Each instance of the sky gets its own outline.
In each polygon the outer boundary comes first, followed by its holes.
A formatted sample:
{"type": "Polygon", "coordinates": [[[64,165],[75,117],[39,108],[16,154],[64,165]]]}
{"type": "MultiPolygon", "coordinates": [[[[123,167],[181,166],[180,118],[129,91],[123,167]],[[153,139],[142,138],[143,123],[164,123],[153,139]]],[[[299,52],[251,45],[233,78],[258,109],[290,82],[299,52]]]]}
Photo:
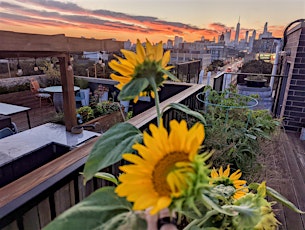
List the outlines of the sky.
{"type": "Polygon", "coordinates": [[[273,33],[273,37],[282,37],[285,27],[290,23],[298,19],[305,18],[305,0],[299,0],[70,0],[66,1],[60,0],[0,0],[0,30],[40,34],[64,34],[71,37],[82,37],[99,39],[114,38],[120,41],[130,40],[134,42],[138,39],[143,40],[147,39],[153,42],[166,41],[177,36],[183,37],[184,41],[190,42],[200,40],[203,35],[205,39],[217,38],[221,33],[227,30],[232,30],[231,38],[233,39],[237,22],[240,20],[240,38],[244,38],[244,34],[248,30],[250,36],[255,29],[257,35],[263,31],[264,24],[268,21],[268,30],[273,33]]]}

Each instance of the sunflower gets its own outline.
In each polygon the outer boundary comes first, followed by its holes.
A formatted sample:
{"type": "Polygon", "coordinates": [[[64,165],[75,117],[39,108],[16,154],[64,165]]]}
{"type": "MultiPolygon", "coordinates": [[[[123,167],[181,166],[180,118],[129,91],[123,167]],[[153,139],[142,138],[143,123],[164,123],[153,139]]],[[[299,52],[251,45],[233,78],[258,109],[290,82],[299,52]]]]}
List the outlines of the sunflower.
{"type": "Polygon", "coordinates": [[[120,90],[122,90],[124,86],[128,84],[134,80],[139,80],[138,83],[140,86],[139,90],[138,95],[133,95],[135,103],[138,99],[138,96],[145,96],[149,94],[154,98],[154,94],[153,89],[148,80],[152,78],[155,83],[157,87],[161,86],[164,80],[169,76],[163,72],[172,68],[172,66],[167,66],[170,59],[170,51],[163,52],[162,41],[153,46],[147,39],[146,45],[146,49],[137,39],[136,53],[128,50],[122,49],[121,51],[126,59],[116,56],[115,56],[118,60],[113,60],[108,64],[113,70],[120,74],[119,75],[112,73],[110,76],[112,79],[120,83],[115,86],[120,90]],[[140,87],[141,85],[144,89],[140,87]]]}
{"type": "MultiPolygon", "coordinates": [[[[151,123],[149,127],[151,132],[151,137],[148,133],[144,132],[143,137],[143,145],[139,143],[133,145],[133,149],[137,151],[139,155],[131,154],[124,154],[122,158],[134,164],[121,166],[120,168],[124,173],[119,177],[120,183],[116,189],[116,192],[119,196],[126,197],[128,201],[134,202],[133,210],[144,210],[151,207],[150,214],[156,214],[161,210],[170,206],[174,198],[180,198],[190,190],[191,183],[195,181],[197,175],[196,168],[192,164],[196,159],[198,155],[198,151],[205,137],[204,126],[197,122],[193,127],[188,130],[186,121],[182,120],[179,124],[175,119],[170,122],[170,134],[164,127],[161,120],[159,128],[151,123]]],[[[208,185],[209,178],[206,183],[208,185]]]]}
{"type": "Polygon", "coordinates": [[[242,173],[239,169],[230,175],[230,165],[228,165],[226,170],[224,171],[223,171],[222,165],[218,171],[214,168],[213,169],[211,172],[211,179],[212,177],[211,183],[214,184],[218,185],[222,184],[226,186],[235,186],[233,187],[237,190],[234,194],[233,197],[234,199],[238,199],[243,196],[248,192],[248,188],[245,188],[246,182],[245,180],[239,180],[242,175],[242,173]]]}

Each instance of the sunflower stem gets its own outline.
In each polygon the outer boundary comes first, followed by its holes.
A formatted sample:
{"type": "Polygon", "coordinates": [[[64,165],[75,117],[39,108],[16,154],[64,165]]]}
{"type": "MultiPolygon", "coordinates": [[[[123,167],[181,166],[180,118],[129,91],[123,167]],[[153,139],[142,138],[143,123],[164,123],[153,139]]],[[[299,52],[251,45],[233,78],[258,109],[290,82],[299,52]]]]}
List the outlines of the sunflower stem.
{"type": "Polygon", "coordinates": [[[157,87],[156,83],[154,79],[155,79],[154,77],[150,77],[149,80],[150,84],[153,89],[153,91],[155,95],[155,104],[157,112],[157,121],[159,127],[160,125],[161,113],[160,109],[160,105],[159,96],[157,91],[157,87]]]}

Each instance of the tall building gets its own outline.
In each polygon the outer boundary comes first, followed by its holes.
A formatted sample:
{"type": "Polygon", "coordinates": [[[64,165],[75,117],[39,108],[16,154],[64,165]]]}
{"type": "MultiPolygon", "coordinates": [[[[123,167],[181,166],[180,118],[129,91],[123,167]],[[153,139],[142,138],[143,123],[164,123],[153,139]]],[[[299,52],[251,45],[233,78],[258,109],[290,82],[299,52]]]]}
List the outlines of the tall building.
{"type": "Polygon", "coordinates": [[[219,35],[218,39],[218,43],[225,43],[224,36],[224,34],[223,31],[221,35],[219,35]]]}
{"type": "Polygon", "coordinates": [[[264,28],[263,33],[259,35],[259,39],[265,38],[269,38],[272,37],[272,33],[270,32],[268,32],[268,22],[266,22],[264,26],[264,28]]]}
{"type": "Polygon", "coordinates": [[[256,38],[256,30],[253,30],[252,36],[255,41],[256,38]]]}
{"type": "Polygon", "coordinates": [[[235,40],[234,41],[237,46],[239,40],[240,26],[240,17],[239,19],[236,27],[235,40]]]}
{"type": "Polygon", "coordinates": [[[254,41],[256,37],[256,30],[253,30],[252,35],[251,37],[250,35],[249,42],[249,51],[252,52],[253,48],[254,41]]]}
{"type": "Polygon", "coordinates": [[[180,45],[183,41],[183,38],[178,36],[175,36],[174,41],[174,48],[178,48],[179,47],[179,43],[180,45]]]}
{"type": "Polygon", "coordinates": [[[224,35],[224,40],[226,45],[228,45],[230,43],[231,39],[231,30],[226,30],[225,34],[224,35]]]}
{"type": "Polygon", "coordinates": [[[264,30],[263,32],[265,35],[268,31],[267,26],[268,28],[268,22],[266,22],[264,26],[264,30]]]}
{"type": "Polygon", "coordinates": [[[246,31],[245,38],[245,42],[248,43],[248,39],[249,31],[246,31]]]}
{"type": "Polygon", "coordinates": [[[166,47],[168,49],[172,49],[174,45],[174,44],[173,40],[169,39],[168,39],[166,47]]]}

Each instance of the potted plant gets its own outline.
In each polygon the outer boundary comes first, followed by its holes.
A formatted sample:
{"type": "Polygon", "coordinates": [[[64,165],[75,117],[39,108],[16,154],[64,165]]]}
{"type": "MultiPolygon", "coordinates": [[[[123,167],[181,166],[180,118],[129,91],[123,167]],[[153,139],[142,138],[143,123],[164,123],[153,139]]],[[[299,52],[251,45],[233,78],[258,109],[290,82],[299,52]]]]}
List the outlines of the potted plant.
{"type": "Polygon", "coordinates": [[[118,102],[103,101],[103,102],[96,103],[92,103],[88,106],[82,107],[77,110],[77,113],[79,116],[80,123],[84,126],[99,123],[99,125],[95,128],[89,130],[97,132],[103,132],[107,130],[116,123],[125,121],[125,118],[120,106],[118,102]]]}
{"type": "Polygon", "coordinates": [[[104,101],[108,101],[109,88],[108,87],[101,84],[99,84],[97,88],[94,92],[94,96],[96,99],[96,101],[100,102],[104,101]]]}

